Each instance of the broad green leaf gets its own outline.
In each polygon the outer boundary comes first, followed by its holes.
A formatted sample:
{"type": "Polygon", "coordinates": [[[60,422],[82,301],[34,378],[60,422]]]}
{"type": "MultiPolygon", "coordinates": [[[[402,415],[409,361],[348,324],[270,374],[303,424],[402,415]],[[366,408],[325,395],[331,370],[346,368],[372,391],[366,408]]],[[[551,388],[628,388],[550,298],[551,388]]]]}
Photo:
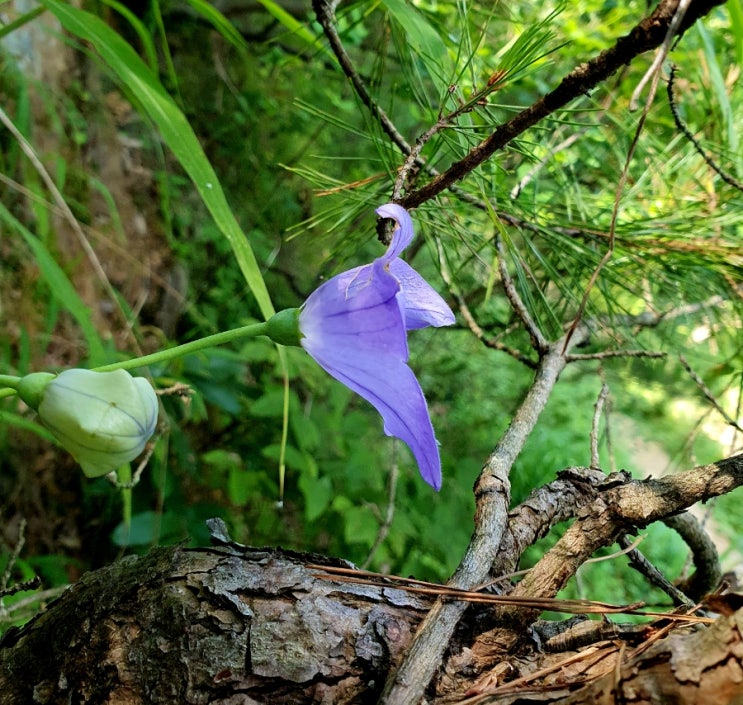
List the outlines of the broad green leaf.
{"type": "Polygon", "coordinates": [[[229,242],[248,285],[257,301],[263,316],[267,319],[275,312],[256,258],[227,201],[218,179],[186,117],[162,87],[158,80],[126,41],[96,16],[57,0],[42,0],[43,4],[52,11],[65,29],[74,35],[92,44],[102,59],[139,103],[142,109],[155,124],[166,143],[189,176],[218,226],[229,242]]]}
{"type": "Polygon", "coordinates": [[[304,473],[300,477],[298,483],[299,488],[304,497],[305,503],[304,511],[306,520],[310,522],[314,521],[320,517],[330,505],[333,495],[333,489],[331,481],[327,475],[319,478],[310,476],[304,473]]]}
{"type": "Polygon", "coordinates": [[[122,521],[112,532],[111,539],[116,546],[140,546],[155,543],[159,541],[166,542],[182,537],[186,533],[185,528],[186,517],[176,512],[167,512],[163,513],[147,510],[133,516],[129,525],[122,521]]]}

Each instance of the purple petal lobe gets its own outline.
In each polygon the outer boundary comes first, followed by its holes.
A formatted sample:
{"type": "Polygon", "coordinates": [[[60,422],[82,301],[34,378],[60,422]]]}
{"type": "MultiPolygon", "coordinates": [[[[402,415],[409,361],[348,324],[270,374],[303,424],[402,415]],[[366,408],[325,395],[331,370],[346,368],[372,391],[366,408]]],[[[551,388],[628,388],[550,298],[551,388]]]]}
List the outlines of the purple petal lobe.
{"type": "Polygon", "coordinates": [[[398,257],[408,246],[413,239],[414,233],[412,221],[407,211],[403,207],[390,203],[377,208],[375,212],[381,217],[393,219],[397,222],[397,226],[393,232],[392,240],[383,258],[388,262],[398,257]]]}
{"type": "Polygon", "coordinates": [[[399,281],[385,270],[381,262],[377,261],[373,264],[347,271],[330,279],[313,292],[304,304],[299,317],[299,326],[303,337],[300,344],[317,360],[328,350],[341,350],[345,354],[353,356],[359,349],[371,350],[395,355],[404,362],[408,359],[408,351],[402,307],[398,296],[400,289],[399,281]]]}
{"type": "Polygon", "coordinates": [[[389,265],[390,273],[397,278],[400,283],[405,315],[405,326],[409,330],[431,326],[438,327],[452,325],[455,321],[454,315],[450,308],[441,296],[411,267],[401,259],[395,259],[389,265]]]}
{"type": "Polygon", "coordinates": [[[299,325],[303,336],[301,344],[314,359],[331,375],[371,403],[383,418],[385,434],[402,439],[413,452],[423,478],[437,490],[441,487],[440,457],[423,392],[415,376],[406,363],[408,356],[403,302],[398,279],[386,270],[384,259],[378,259],[371,265],[354,269],[332,278],[310,295],[299,316],[299,325]]]}

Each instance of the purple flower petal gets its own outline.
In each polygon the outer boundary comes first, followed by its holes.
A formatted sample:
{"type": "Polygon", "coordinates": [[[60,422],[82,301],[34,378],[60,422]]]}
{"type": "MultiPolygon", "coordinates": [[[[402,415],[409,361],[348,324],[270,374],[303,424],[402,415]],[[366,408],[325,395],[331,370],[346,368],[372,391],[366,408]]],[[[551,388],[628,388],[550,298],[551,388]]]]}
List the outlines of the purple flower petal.
{"type": "Polygon", "coordinates": [[[405,315],[405,326],[409,330],[431,326],[438,327],[452,325],[455,321],[454,315],[447,303],[413,268],[401,259],[396,259],[389,263],[389,269],[392,275],[400,281],[405,315]]]}
{"type": "Polygon", "coordinates": [[[302,346],[328,373],[371,403],[383,418],[385,434],[402,439],[413,452],[423,478],[437,490],[441,487],[440,457],[423,392],[414,374],[407,364],[408,352],[399,281],[385,269],[384,261],[380,258],[370,265],[337,275],[317,289],[307,300],[299,316],[299,326],[303,335],[302,346]]]}
{"type": "Polygon", "coordinates": [[[337,348],[347,354],[355,355],[358,350],[371,350],[394,355],[404,362],[408,359],[407,341],[403,322],[403,313],[398,295],[400,290],[399,282],[376,263],[353,269],[335,276],[323,284],[309,296],[300,313],[299,324],[303,336],[301,345],[317,360],[316,354],[322,354],[327,348],[337,348]]]}
{"type": "Polygon", "coordinates": [[[398,205],[390,203],[380,207],[375,211],[380,217],[393,219],[397,221],[397,227],[394,229],[389,247],[384,256],[385,261],[388,262],[398,257],[407,247],[413,239],[414,233],[412,221],[408,213],[405,209],[398,205]]]}
{"type": "Polygon", "coordinates": [[[424,395],[419,383],[408,365],[407,330],[429,326],[441,326],[454,324],[454,316],[447,304],[417,272],[398,257],[414,238],[412,220],[405,209],[395,204],[386,204],[376,210],[379,215],[397,221],[390,244],[384,255],[370,264],[355,268],[333,277],[311,294],[300,311],[298,320],[302,346],[328,373],[371,403],[383,418],[385,434],[402,439],[411,449],[424,479],[438,491],[442,482],[440,456],[424,395]]]}

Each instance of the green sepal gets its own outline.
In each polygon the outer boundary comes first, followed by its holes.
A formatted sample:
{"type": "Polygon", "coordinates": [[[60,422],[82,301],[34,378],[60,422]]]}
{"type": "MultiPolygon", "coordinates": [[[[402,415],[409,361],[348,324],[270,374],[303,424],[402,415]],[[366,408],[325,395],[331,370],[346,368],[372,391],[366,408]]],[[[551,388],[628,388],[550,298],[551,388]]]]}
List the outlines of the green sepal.
{"type": "Polygon", "coordinates": [[[46,372],[37,372],[26,375],[22,378],[18,384],[17,391],[19,397],[32,409],[37,410],[42,400],[45,389],[49,382],[58,375],[46,372]]]}
{"type": "Polygon", "coordinates": [[[275,342],[282,345],[293,346],[300,346],[301,337],[303,337],[299,328],[299,320],[300,308],[291,308],[282,310],[273,315],[267,322],[265,334],[275,342]]]}

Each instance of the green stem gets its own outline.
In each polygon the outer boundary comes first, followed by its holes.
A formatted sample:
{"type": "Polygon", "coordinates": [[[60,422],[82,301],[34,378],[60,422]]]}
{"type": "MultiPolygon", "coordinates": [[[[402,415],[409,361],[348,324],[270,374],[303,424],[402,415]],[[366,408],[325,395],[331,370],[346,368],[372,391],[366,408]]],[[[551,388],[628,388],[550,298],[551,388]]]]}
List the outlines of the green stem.
{"type": "Polygon", "coordinates": [[[165,362],[205,349],[217,346],[243,338],[265,335],[267,330],[267,323],[263,322],[249,325],[215,334],[187,343],[137,358],[126,360],[95,368],[95,371],[106,372],[120,369],[128,370],[158,363],[165,362]]]}
{"type": "Polygon", "coordinates": [[[26,13],[10,23],[3,25],[0,29],[0,39],[1,39],[13,32],[34,19],[46,10],[46,8],[39,6],[26,13]]]}
{"type": "Polygon", "coordinates": [[[8,387],[13,389],[17,389],[18,385],[22,378],[15,376],[5,375],[0,374],[0,387],[8,387]]]}

